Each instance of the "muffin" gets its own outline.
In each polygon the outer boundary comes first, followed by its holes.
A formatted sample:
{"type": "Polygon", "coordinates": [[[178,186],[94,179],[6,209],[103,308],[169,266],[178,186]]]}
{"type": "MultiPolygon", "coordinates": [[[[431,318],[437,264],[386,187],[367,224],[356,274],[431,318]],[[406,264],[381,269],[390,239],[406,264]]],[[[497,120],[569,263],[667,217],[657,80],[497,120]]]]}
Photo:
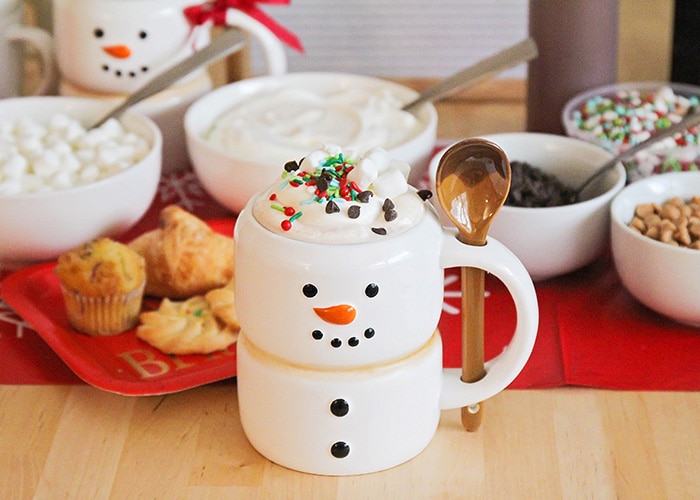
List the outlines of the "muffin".
{"type": "Polygon", "coordinates": [[[126,245],[107,238],[101,238],[86,243],[77,248],[60,255],[54,272],[60,280],[67,315],[71,326],[82,333],[98,336],[112,335],[124,332],[136,326],[142,302],[146,276],[144,258],[126,245]]]}

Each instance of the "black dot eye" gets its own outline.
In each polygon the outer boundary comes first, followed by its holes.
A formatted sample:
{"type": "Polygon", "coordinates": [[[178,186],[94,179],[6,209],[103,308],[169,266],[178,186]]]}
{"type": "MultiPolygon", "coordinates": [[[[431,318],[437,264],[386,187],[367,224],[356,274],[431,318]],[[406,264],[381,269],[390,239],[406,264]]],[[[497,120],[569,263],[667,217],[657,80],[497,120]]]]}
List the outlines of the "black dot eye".
{"type": "Polygon", "coordinates": [[[94,36],[97,38],[102,38],[104,35],[104,30],[100,28],[95,28],[93,32],[94,36]]]}
{"type": "Polygon", "coordinates": [[[308,298],[312,298],[317,295],[318,291],[317,287],[314,285],[309,283],[309,284],[304,285],[302,289],[303,294],[308,298]]]}
{"type": "Polygon", "coordinates": [[[138,35],[140,39],[146,39],[148,35],[146,31],[140,31],[138,35]]]}
{"type": "Polygon", "coordinates": [[[379,286],[375,283],[369,283],[365,289],[365,295],[370,298],[373,298],[377,296],[379,292],[379,286]]]}

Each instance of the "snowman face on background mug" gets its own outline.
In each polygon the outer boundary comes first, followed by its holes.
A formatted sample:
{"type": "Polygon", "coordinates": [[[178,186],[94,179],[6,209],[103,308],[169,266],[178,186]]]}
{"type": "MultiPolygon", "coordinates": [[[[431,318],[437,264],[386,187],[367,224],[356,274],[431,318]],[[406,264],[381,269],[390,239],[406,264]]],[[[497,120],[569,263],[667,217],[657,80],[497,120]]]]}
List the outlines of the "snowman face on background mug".
{"type": "Polygon", "coordinates": [[[464,246],[453,234],[444,230],[430,206],[413,226],[401,233],[365,242],[330,244],[296,240],[271,231],[257,221],[249,204],[237,219],[235,233],[235,282],[236,306],[241,326],[237,352],[237,390],[242,426],[253,447],[273,462],[297,470],[318,474],[341,475],[366,473],[389,468],[413,458],[428,445],[440,420],[440,410],[482,402],[504,389],[519,373],[532,351],[538,323],[537,301],[533,285],[524,267],[510,251],[493,239],[482,247],[464,246]],[[488,363],[486,377],[472,384],[461,383],[459,370],[443,369],[441,337],[436,330],[443,300],[444,268],[468,265],[485,269],[503,281],[514,299],[518,319],[515,333],[507,349],[488,363]]]}
{"type": "Polygon", "coordinates": [[[209,40],[208,28],[191,26],[183,13],[183,9],[194,2],[190,0],[54,0],[54,37],[57,62],[62,76],[73,84],[83,88],[106,93],[126,93],[134,91],[159,72],[207,44],[209,40]]]}

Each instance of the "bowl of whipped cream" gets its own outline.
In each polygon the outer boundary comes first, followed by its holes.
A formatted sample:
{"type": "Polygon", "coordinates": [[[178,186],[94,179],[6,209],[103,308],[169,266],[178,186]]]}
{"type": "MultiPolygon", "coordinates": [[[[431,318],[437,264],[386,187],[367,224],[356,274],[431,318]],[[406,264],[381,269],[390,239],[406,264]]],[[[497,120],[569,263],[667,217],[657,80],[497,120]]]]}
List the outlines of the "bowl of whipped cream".
{"type": "Polygon", "coordinates": [[[425,176],[437,135],[437,113],[432,103],[425,103],[411,112],[400,109],[419,95],[414,89],[383,79],[360,75],[324,72],[302,72],[252,78],[223,86],[197,100],[184,115],[188,151],[194,170],[203,186],[214,199],[237,214],[255,193],[270,185],[286,162],[301,161],[306,153],[328,144],[338,144],[345,150],[363,152],[375,147],[383,148],[392,157],[412,165],[410,183],[415,184],[425,176]]]}

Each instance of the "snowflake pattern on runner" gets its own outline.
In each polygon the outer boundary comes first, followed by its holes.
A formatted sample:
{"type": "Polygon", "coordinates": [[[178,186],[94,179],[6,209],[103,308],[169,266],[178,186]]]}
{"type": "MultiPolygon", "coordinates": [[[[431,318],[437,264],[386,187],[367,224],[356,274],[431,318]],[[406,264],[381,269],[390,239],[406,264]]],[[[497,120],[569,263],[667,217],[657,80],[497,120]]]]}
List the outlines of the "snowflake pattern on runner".
{"type": "MultiPolygon", "coordinates": [[[[456,271],[445,272],[444,285],[444,299],[442,309],[445,313],[452,315],[457,315],[461,314],[461,283],[459,275],[456,271]]],[[[485,290],[485,298],[489,297],[490,293],[488,290],[485,290]]]]}
{"type": "MultiPolygon", "coordinates": [[[[6,323],[15,326],[15,334],[17,338],[22,338],[24,334],[25,330],[33,331],[29,324],[16,314],[14,311],[5,301],[0,298],[0,322],[6,323]]],[[[1,331],[0,335],[2,335],[1,331]]]]}
{"type": "Polygon", "coordinates": [[[191,212],[195,212],[197,207],[201,207],[205,205],[206,193],[204,189],[198,181],[196,175],[193,171],[187,171],[183,173],[172,175],[164,175],[159,183],[158,194],[161,202],[165,204],[176,204],[191,212]]]}

